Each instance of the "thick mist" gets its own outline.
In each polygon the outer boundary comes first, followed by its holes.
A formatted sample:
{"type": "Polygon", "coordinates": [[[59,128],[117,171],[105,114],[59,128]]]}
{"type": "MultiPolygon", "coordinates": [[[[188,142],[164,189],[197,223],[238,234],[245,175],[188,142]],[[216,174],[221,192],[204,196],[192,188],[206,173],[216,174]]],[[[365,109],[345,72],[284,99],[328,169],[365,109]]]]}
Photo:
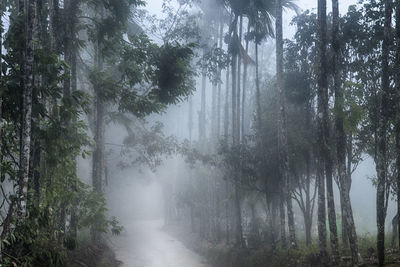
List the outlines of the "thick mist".
{"type": "Polygon", "coordinates": [[[161,267],[358,266],[400,266],[400,2],[389,0],[86,0],[6,0],[0,4],[0,267],[31,266],[161,267]]]}

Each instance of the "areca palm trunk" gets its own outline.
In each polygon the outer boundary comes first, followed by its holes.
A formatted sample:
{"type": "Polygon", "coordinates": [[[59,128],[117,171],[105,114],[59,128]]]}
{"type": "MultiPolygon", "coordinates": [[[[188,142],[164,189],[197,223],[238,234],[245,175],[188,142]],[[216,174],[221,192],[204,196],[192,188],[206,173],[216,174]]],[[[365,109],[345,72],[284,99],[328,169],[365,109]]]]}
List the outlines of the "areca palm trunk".
{"type": "Polygon", "coordinates": [[[260,90],[259,71],[259,67],[258,48],[259,46],[256,40],[255,45],[255,53],[256,65],[255,69],[256,89],[256,111],[257,129],[259,132],[260,135],[261,133],[261,109],[260,90]]]}
{"type": "Polygon", "coordinates": [[[33,72],[34,58],[34,44],[35,42],[34,37],[35,27],[37,26],[36,19],[36,9],[37,1],[33,0],[29,2],[27,9],[27,34],[25,52],[25,58],[22,91],[22,111],[20,147],[19,170],[18,195],[19,199],[19,212],[21,216],[20,219],[24,218],[26,214],[27,189],[29,177],[29,165],[30,159],[31,137],[32,104],[32,97],[34,85],[34,76],[33,72]]]}
{"type": "MultiPolygon", "coordinates": [[[[0,138],[2,134],[2,117],[3,91],[3,86],[2,67],[2,57],[3,49],[2,51],[3,39],[2,37],[3,33],[3,18],[4,10],[3,3],[0,3],[0,138]]],[[[0,142],[0,161],[2,158],[2,142],[0,142]]],[[[2,172],[1,163],[0,165],[0,178],[2,172]]],[[[1,262],[1,247],[0,245],[0,264],[1,262]]]]}
{"type": "Polygon", "coordinates": [[[323,114],[324,104],[323,98],[328,89],[327,79],[326,44],[326,0],[318,0],[318,52],[318,90],[317,92],[318,98],[317,135],[319,148],[318,152],[317,173],[318,195],[318,233],[320,254],[324,261],[326,261],[327,252],[326,241],[327,243],[326,230],[326,213],[325,202],[326,198],[325,191],[324,157],[324,152],[323,148],[324,144],[324,136],[322,114],[323,114]]]}
{"type": "Polygon", "coordinates": [[[50,37],[51,49],[54,53],[57,48],[58,46],[58,28],[59,20],[58,22],[59,14],[59,0],[49,0],[49,4],[50,30],[50,37]]]}
{"type": "Polygon", "coordinates": [[[343,92],[340,79],[340,72],[339,65],[341,48],[340,50],[339,31],[339,4],[338,0],[332,0],[333,20],[332,42],[333,52],[333,70],[334,80],[335,102],[335,107],[336,115],[335,122],[337,151],[338,171],[340,190],[343,224],[345,227],[343,230],[344,244],[349,243],[351,248],[353,265],[358,264],[358,249],[357,238],[353,215],[349,193],[349,186],[346,170],[346,135],[344,129],[344,122],[343,118],[344,109],[343,105],[344,101],[343,92]]]}
{"type": "Polygon", "coordinates": [[[384,0],[385,7],[384,38],[382,45],[382,87],[380,101],[380,110],[378,116],[379,125],[378,125],[377,148],[376,164],[377,178],[377,196],[376,200],[377,202],[376,206],[377,212],[377,241],[378,263],[379,266],[383,266],[385,257],[384,245],[385,239],[385,220],[386,216],[385,199],[387,172],[387,140],[386,142],[388,125],[388,103],[390,91],[389,57],[390,46],[391,42],[392,20],[392,0],[384,0]]]}
{"type": "MultiPolygon", "coordinates": [[[[104,190],[103,186],[103,182],[105,162],[105,107],[104,100],[101,95],[101,91],[102,89],[99,83],[96,82],[93,84],[94,88],[94,112],[93,110],[94,118],[94,137],[95,145],[93,153],[92,164],[92,185],[95,193],[102,194],[104,190]]],[[[103,70],[104,60],[101,51],[102,41],[99,37],[94,44],[95,55],[94,56],[94,63],[97,70],[99,71],[103,70]]],[[[101,242],[101,233],[93,228],[92,231],[92,240],[95,242],[101,242]]],[[[103,10],[99,10],[97,16],[99,19],[103,19],[103,10]]]]}
{"type": "MultiPolygon", "coordinates": [[[[3,99],[2,97],[3,93],[3,89],[2,70],[2,45],[3,25],[3,18],[4,10],[3,3],[0,3],[0,138],[2,134],[2,106],[3,99]]],[[[2,150],[2,142],[0,142],[0,164],[2,160],[3,151],[2,150]]],[[[0,266],[3,262],[2,253],[2,247],[0,244],[0,266]]],[[[2,176],[2,172],[1,163],[0,166],[0,177],[2,176]]]]}
{"type": "Polygon", "coordinates": [[[229,96],[230,88],[229,84],[230,76],[230,72],[229,65],[226,70],[226,76],[225,81],[226,85],[225,92],[224,114],[224,137],[226,141],[228,140],[229,130],[229,102],[230,94],[229,96]]]}
{"type": "MultiPolygon", "coordinates": [[[[396,51],[396,64],[395,68],[396,78],[395,76],[396,82],[396,99],[397,97],[396,104],[397,102],[396,111],[396,144],[397,160],[396,158],[397,164],[397,194],[398,198],[397,202],[398,208],[398,214],[400,214],[400,1],[397,0],[395,5],[396,13],[396,44],[397,42],[396,51]]],[[[397,224],[399,228],[398,232],[399,236],[398,235],[399,248],[400,246],[400,216],[398,216],[399,220],[398,224],[397,224]]]]}
{"type": "MultiPolygon", "coordinates": [[[[222,83],[222,72],[220,67],[218,70],[218,75],[220,80],[218,84],[217,99],[217,118],[216,129],[216,133],[219,139],[221,132],[221,103],[222,83]]],[[[224,22],[220,21],[219,30],[219,47],[222,51],[223,41],[223,23],[224,22]]]]}
{"type": "Polygon", "coordinates": [[[236,133],[238,141],[239,142],[241,142],[241,122],[240,124],[241,118],[240,114],[241,112],[241,76],[242,58],[241,47],[243,28],[243,16],[240,16],[239,27],[239,34],[238,45],[239,49],[238,54],[237,78],[237,97],[236,101],[237,101],[236,124],[236,133]]]}
{"type": "MultiPolygon", "coordinates": [[[[242,101],[241,120],[241,127],[242,139],[244,138],[245,134],[245,112],[246,94],[247,76],[248,66],[248,62],[246,59],[244,62],[243,78],[242,93],[242,101]]],[[[246,55],[248,54],[249,46],[249,41],[247,37],[246,39],[246,45],[245,49],[246,55]]],[[[248,25],[248,33],[250,29],[250,22],[248,25]]]]}
{"type": "Polygon", "coordinates": [[[284,87],[283,66],[283,40],[282,17],[282,0],[277,0],[276,3],[276,57],[277,79],[277,84],[279,95],[278,136],[280,171],[282,179],[284,195],[286,202],[288,217],[289,236],[290,248],[297,248],[297,245],[294,222],[294,216],[292,204],[291,187],[291,181],[289,175],[289,159],[287,139],[286,98],[284,87]]]}
{"type": "MultiPolygon", "coordinates": [[[[239,138],[237,134],[237,84],[237,70],[238,56],[237,52],[234,47],[232,55],[231,67],[232,77],[232,131],[233,147],[237,146],[239,142],[239,138]]],[[[241,212],[240,197],[240,188],[238,171],[239,170],[235,169],[233,174],[234,182],[234,200],[235,220],[235,224],[236,245],[241,247],[244,246],[244,242],[243,237],[241,212]]],[[[238,40],[238,35],[237,28],[238,16],[235,16],[233,27],[233,46],[238,40]]]]}
{"type": "Polygon", "coordinates": [[[206,121],[206,80],[207,82],[206,72],[204,69],[202,73],[201,92],[201,105],[199,117],[199,139],[202,143],[203,142],[206,137],[205,125],[206,121]]]}

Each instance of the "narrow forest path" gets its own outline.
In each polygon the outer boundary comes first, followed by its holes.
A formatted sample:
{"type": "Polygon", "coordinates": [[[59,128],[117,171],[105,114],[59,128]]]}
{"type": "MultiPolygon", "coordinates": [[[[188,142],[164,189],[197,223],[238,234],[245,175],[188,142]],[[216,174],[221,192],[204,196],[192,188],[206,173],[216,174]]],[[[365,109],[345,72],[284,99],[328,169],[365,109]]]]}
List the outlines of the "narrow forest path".
{"type": "Polygon", "coordinates": [[[114,238],[112,243],[116,253],[117,258],[123,262],[125,267],[207,267],[200,256],[188,249],[180,242],[162,230],[163,222],[160,220],[148,220],[146,221],[132,221],[128,223],[123,222],[125,229],[121,235],[114,238]]]}

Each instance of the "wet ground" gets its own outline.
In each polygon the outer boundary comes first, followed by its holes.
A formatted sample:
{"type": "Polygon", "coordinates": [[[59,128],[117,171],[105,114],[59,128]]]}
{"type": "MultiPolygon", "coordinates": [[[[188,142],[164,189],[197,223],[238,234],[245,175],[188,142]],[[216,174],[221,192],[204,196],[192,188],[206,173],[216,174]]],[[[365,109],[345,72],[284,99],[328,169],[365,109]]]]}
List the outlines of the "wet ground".
{"type": "Polygon", "coordinates": [[[188,249],[180,242],[162,230],[163,222],[158,220],[153,220],[151,221],[135,221],[128,223],[124,223],[124,232],[119,236],[112,239],[113,246],[115,250],[117,258],[123,262],[124,262],[124,267],[207,267],[207,266],[200,256],[188,249]]]}

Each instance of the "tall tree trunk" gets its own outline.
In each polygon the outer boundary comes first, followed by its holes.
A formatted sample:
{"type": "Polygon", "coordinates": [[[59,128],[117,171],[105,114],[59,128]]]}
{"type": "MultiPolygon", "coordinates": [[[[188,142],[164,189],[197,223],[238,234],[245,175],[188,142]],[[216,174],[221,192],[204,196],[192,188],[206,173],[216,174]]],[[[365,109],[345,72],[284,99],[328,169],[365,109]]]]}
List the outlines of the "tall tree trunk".
{"type": "Polygon", "coordinates": [[[281,244],[282,248],[287,248],[286,234],[286,230],[285,207],[285,201],[286,201],[284,192],[281,192],[279,201],[280,215],[280,228],[281,240],[281,244]]]}
{"type": "Polygon", "coordinates": [[[342,214],[342,224],[344,225],[342,235],[344,236],[343,245],[349,243],[351,248],[353,265],[358,265],[358,249],[357,238],[353,215],[349,193],[350,192],[348,183],[348,179],[346,171],[346,135],[344,129],[344,108],[343,106],[344,102],[343,89],[341,83],[341,72],[339,66],[340,66],[341,52],[339,36],[339,0],[332,0],[333,20],[332,43],[334,60],[333,61],[334,88],[335,94],[335,112],[336,116],[335,121],[336,130],[337,158],[338,172],[340,187],[340,194],[342,214]]]}
{"type": "Polygon", "coordinates": [[[54,52],[58,51],[59,37],[59,32],[58,34],[59,26],[59,0],[49,0],[49,4],[50,28],[50,42],[51,50],[54,52]]]}
{"type": "Polygon", "coordinates": [[[282,0],[277,0],[276,3],[276,57],[277,79],[277,83],[279,95],[278,132],[278,137],[280,173],[284,184],[283,188],[287,206],[290,248],[297,248],[297,244],[294,223],[294,215],[292,206],[291,185],[291,181],[289,175],[289,162],[287,129],[286,108],[286,97],[284,88],[283,65],[283,39],[282,16],[282,0]]]}
{"type": "Polygon", "coordinates": [[[306,195],[305,212],[304,218],[305,228],[306,240],[306,244],[307,246],[311,245],[312,239],[311,233],[312,231],[312,225],[314,206],[315,200],[316,188],[315,188],[313,197],[311,197],[311,177],[310,162],[311,158],[309,154],[309,152],[306,159],[306,187],[305,191],[306,195]]]}
{"type": "MultiPolygon", "coordinates": [[[[2,117],[3,91],[2,62],[2,58],[3,52],[2,48],[3,38],[2,39],[3,33],[3,25],[4,3],[0,3],[0,179],[2,176],[2,162],[3,156],[2,137],[2,124],[3,120],[2,117]]],[[[2,244],[0,244],[0,265],[4,264],[3,263],[2,250],[2,244]]],[[[1,239],[0,240],[4,240],[1,238],[4,236],[0,235],[1,239]]]]}
{"type": "Polygon", "coordinates": [[[255,51],[256,65],[255,69],[256,89],[256,116],[257,130],[260,132],[258,133],[260,136],[261,132],[261,119],[262,121],[261,114],[261,97],[260,86],[259,71],[259,67],[258,48],[259,46],[256,40],[255,45],[255,51]]]}
{"type": "MultiPolygon", "coordinates": [[[[105,134],[105,106],[103,100],[101,96],[101,91],[100,84],[96,83],[94,85],[94,112],[95,120],[94,135],[95,147],[93,152],[92,163],[92,185],[96,193],[101,194],[104,192],[103,186],[104,168],[105,164],[104,162],[105,158],[104,152],[105,140],[104,141],[105,134]]],[[[101,40],[96,40],[95,47],[95,51],[94,62],[97,70],[100,71],[103,69],[103,57],[101,53],[101,40]]],[[[95,242],[101,242],[101,233],[93,229],[92,230],[92,240],[95,242]]],[[[101,19],[103,16],[103,10],[100,10],[98,15],[101,19]]]]}
{"type": "MultiPolygon", "coordinates": [[[[238,143],[236,131],[237,117],[237,63],[238,55],[236,54],[232,54],[231,64],[232,80],[232,104],[231,102],[232,108],[232,132],[233,144],[236,145],[238,143]]],[[[234,35],[235,36],[236,34],[235,40],[237,37],[237,26],[235,26],[234,35]]],[[[235,20],[237,21],[237,17],[235,20]]]]}
{"type": "Polygon", "coordinates": [[[230,78],[230,72],[229,65],[226,70],[226,76],[225,83],[226,87],[225,92],[224,114],[224,137],[226,141],[228,141],[229,129],[229,104],[230,94],[229,96],[230,88],[229,82],[230,78]]]}
{"type": "Polygon", "coordinates": [[[385,0],[385,11],[384,34],[384,38],[382,46],[382,89],[379,115],[380,115],[378,130],[377,159],[376,169],[377,173],[377,203],[376,207],[377,211],[377,241],[378,263],[379,267],[384,265],[385,254],[385,220],[386,216],[385,199],[387,172],[387,144],[386,142],[388,126],[388,110],[390,90],[389,58],[389,54],[391,42],[392,20],[392,0],[385,0]]]}
{"type": "MultiPolygon", "coordinates": [[[[330,136],[329,101],[329,97],[327,79],[327,66],[320,66],[321,76],[324,81],[322,87],[318,89],[322,91],[318,94],[319,108],[319,115],[322,115],[322,121],[323,141],[320,148],[325,164],[326,186],[327,193],[328,215],[330,235],[330,239],[332,254],[332,260],[334,264],[339,264],[339,252],[337,230],[336,217],[333,188],[333,167],[331,151],[330,136]]],[[[321,43],[323,43],[324,50],[326,50],[327,39],[326,34],[326,0],[323,0],[321,4],[321,9],[320,22],[324,26],[325,30],[320,32],[321,43]]],[[[326,51],[322,54],[326,57],[326,51]]],[[[326,64],[326,58],[323,62],[326,64]]]]}
{"type": "MultiPolygon", "coordinates": [[[[246,60],[245,59],[244,64],[243,78],[242,93],[242,101],[241,120],[241,127],[242,139],[244,139],[245,133],[245,114],[246,108],[245,110],[246,97],[247,77],[248,65],[248,61],[246,60]]],[[[246,41],[245,50],[247,56],[249,49],[249,40],[250,39],[246,38],[246,41]]],[[[251,31],[250,30],[250,23],[248,23],[248,27],[247,32],[251,31]]]]}
{"type": "MultiPolygon", "coordinates": [[[[231,67],[232,75],[232,129],[233,147],[237,146],[239,142],[237,131],[237,77],[237,71],[238,55],[233,48],[231,67]]],[[[240,189],[239,179],[240,179],[237,168],[235,169],[233,174],[234,178],[234,199],[235,221],[235,229],[236,245],[242,247],[244,246],[244,242],[243,237],[241,212],[240,197],[240,189]]],[[[238,40],[237,24],[238,20],[238,16],[235,16],[234,23],[233,35],[234,41],[231,43],[235,44],[238,40]]]]}
{"type": "MultiPolygon", "coordinates": [[[[222,82],[222,71],[219,67],[218,74],[220,80],[218,83],[217,102],[217,119],[216,130],[218,138],[220,137],[221,131],[221,106],[222,82]]],[[[222,51],[223,43],[223,30],[224,26],[222,21],[220,22],[219,33],[219,47],[222,51]]]]}
{"type": "MultiPolygon", "coordinates": [[[[396,147],[396,151],[397,157],[396,161],[397,169],[397,197],[398,195],[397,204],[398,209],[397,214],[400,214],[400,1],[398,0],[395,2],[396,18],[396,60],[395,71],[396,75],[395,79],[396,83],[395,82],[396,90],[396,147]]],[[[399,246],[400,247],[400,221],[397,225],[399,229],[397,232],[399,234],[398,238],[399,246]]],[[[400,217],[399,215],[398,218],[399,220],[400,217]]]]}
{"type": "Polygon", "coordinates": [[[211,132],[210,137],[212,149],[212,151],[214,151],[217,141],[216,127],[217,115],[217,84],[212,83],[214,84],[212,86],[211,113],[211,132]]]}
{"type": "Polygon", "coordinates": [[[24,75],[24,80],[22,88],[22,113],[20,147],[19,172],[18,193],[19,201],[18,206],[21,220],[26,214],[27,188],[29,180],[29,166],[30,158],[31,136],[32,105],[32,96],[34,85],[34,76],[33,72],[34,58],[34,46],[35,42],[33,34],[37,25],[36,20],[36,7],[37,1],[33,0],[29,2],[27,9],[27,33],[25,54],[24,75]]]}
{"type": "Polygon", "coordinates": [[[324,141],[323,120],[322,116],[324,108],[323,94],[328,90],[327,78],[326,45],[326,0],[318,0],[318,45],[317,49],[318,55],[318,67],[319,71],[318,76],[318,112],[317,121],[318,141],[319,148],[318,153],[317,172],[318,194],[318,226],[319,248],[321,256],[324,262],[326,262],[327,253],[326,240],[327,242],[326,231],[326,221],[325,190],[324,154],[324,141]]]}
{"type": "Polygon", "coordinates": [[[241,122],[240,124],[241,116],[240,117],[241,109],[241,77],[242,57],[241,48],[243,29],[243,16],[240,16],[239,27],[239,36],[238,43],[239,49],[238,56],[237,77],[237,105],[237,109],[236,113],[237,117],[236,118],[236,133],[239,144],[241,141],[241,131],[240,133],[241,127],[241,122]]]}
{"type": "Polygon", "coordinates": [[[206,71],[204,68],[202,72],[201,91],[201,104],[199,118],[199,138],[200,142],[204,142],[206,137],[206,131],[205,127],[206,121],[206,84],[207,80],[206,71]]]}

